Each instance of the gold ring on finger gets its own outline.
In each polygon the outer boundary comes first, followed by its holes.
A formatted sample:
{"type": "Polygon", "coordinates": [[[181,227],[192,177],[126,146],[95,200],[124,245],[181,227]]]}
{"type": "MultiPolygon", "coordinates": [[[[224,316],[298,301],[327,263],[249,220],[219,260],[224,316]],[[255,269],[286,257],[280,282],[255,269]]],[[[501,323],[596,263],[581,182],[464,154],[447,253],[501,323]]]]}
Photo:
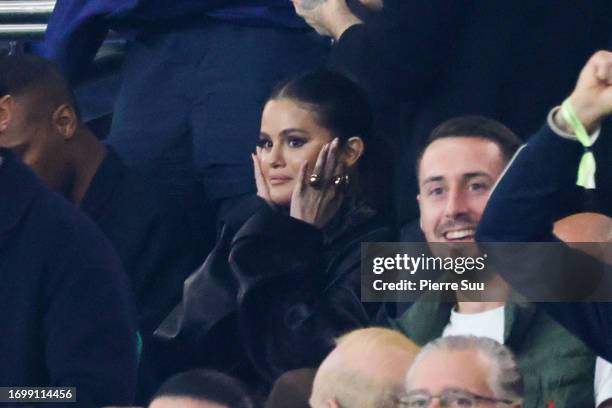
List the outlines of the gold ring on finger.
{"type": "Polygon", "coordinates": [[[347,175],[338,175],[333,178],[333,183],[334,185],[339,187],[343,186],[348,185],[349,181],[349,176],[347,175]]]}
{"type": "Polygon", "coordinates": [[[309,185],[316,188],[317,187],[319,186],[321,181],[321,177],[320,175],[316,173],[312,173],[309,178],[309,185]]]}

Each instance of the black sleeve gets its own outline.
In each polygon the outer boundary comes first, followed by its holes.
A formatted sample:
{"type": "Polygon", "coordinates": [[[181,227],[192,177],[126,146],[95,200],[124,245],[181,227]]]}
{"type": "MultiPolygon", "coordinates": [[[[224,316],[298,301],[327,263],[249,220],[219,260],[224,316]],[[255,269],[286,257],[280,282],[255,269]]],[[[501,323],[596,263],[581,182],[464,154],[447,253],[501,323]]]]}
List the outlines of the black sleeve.
{"type": "MultiPolygon", "coordinates": [[[[335,338],[348,331],[368,324],[371,316],[360,302],[360,244],[356,241],[345,248],[329,266],[322,234],[319,230],[299,220],[268,210],[259,213],[249,220],[236,236],[230,254],[230,265],[233,272],[238,278],[240,289],[238,297],[242,332],[250,359],[261,374],[271,381],[289,369],[304,367],[316,367],[333,347],[335,338]]],[[[368,236],[363,236],[363,241],[369,240],[368,236]]]]}
{"type": "Polygon", "coordinates": [[[571,303],[566,301],[586,299],[609,300],[612,289],[612,268],[582,252],[571,248],[559,242],[553,234],[553,225],[555,221],[577,211],[581,191],[575,185],[578,166],[583,150],[578,142],[559,137],[548,126],[544,126],[517,154],[496,186],[488,203],[479,225],[476,238],[492,256],[491,260],[501,275],[517,290],[533,300],[556,300],[538,304],[555,319],[583,341],[597,353],[608,360],[612,359],[612,303],[594,302],[571,303]]]}
{"type": "Polygon", "coordinates": [[[397,105],[399,101],[414,102],[424,91],[428,89],[440,70],[445,68],[445,60],[468,9],[469,1],[423,0],[414,1],[396,0],[389,0],[380,14],[367,20],[366,24],[354,26],[345,31],[333,48],[330,58],[330,66],[351,76],[367,90],[376,111],[397,105]]]}
{"type": "Polygon", "coordinates": [[[546,124],[541,130],[529,139],[528,143],[519,150],[497,184],[487,205],[477,231],[478,240],[484,242],[523,242],[558,241],[552,234],[554,222],[577,211],[581,190],[575,185],[578,166],[583,150],[579,142],[560,138],[546,124]]]}

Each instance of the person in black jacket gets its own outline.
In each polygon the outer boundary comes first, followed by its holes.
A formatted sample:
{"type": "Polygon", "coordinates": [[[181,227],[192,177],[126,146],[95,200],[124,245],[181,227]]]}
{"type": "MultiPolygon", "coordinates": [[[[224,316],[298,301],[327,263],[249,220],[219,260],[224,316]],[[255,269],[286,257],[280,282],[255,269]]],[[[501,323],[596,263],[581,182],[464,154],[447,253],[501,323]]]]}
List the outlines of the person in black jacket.
{"type": "MultiPolygon", "coordinates": [[[[108,241],[93,223],[73,206],[58,195],[49,191],[37,177],[8,150],[0,149],[0,267],[0,308],[2,316],[0,320],[0,386],[17,388],[28,387],[76,387],[76,404],[65,404],[86,407],[113,405],[131,405],[135,394],[138,355],[135,314],[127,280],[119,259],[108,241]]],[[[0,118],[4,118],[5,111],[0,109],[0,118]]],[[[4,129],[4,121],[0,120],[0,129],[4,129]]]]}
{"type": "Polygon", "coordinates": [[[213,359],[228,366],[232,355],[237,366],[246,361],[255,371],[256,381],[268,385],[286,370],[303,367],[316,367],[334,346],[334,339],[345,332],[369,324],[380,305],[360,303],[360,243],[371,241],[390,241],[395,239],[395,231],[375,209],[384,206],[391,175],[378,172],[385,145],[371,141],[372,122],[366,96],[354,83],[336,72],[320,71],[291,80],[275,90],[263,109],[259,148],[253,157],[259,198],[249,206],[237,209],[223,226],[221,238],[202,268],[186,281],[183,302],[158,330],[157,334],[178,344],[175,351],[189,355],[191,361],[204,356],[198,364],[210,364],[213,359]],[[187,351],[185,344],[197,349],[195,355],[187,351]],[[224,351],[227,358],[218,357],[224,351]]]}
{"type": "Polygon", "coordinates": [[[402,175],[397,194],[397,205],[401,221],[409,221],[418,216],[413,198],[418,191],[413,163],[424,146],[427,136],[436,125],[453,117],[465,115],[482,115],[499,121],[523,138],[537,131],[542,118],[553,105],[571,91],[575,78],[590,55],[597,49],[606,46],[610,37],[609,24],[612,14],[612,3],[607,0],[592,0],[577,2],[570,0],[525,0],[503,1],[473,0],[384,0],[384,7],[379,15],[366,20],[355,19],[350,0],[328,0],[313,8],[304,7],[308,0],[293,0],[296,10],[312,26],[328,33],[336,40],[330,59],[331,66],[353,76],[370,94],[381,129],[400,135],[401,153],[398,172],[402,175]]]}
{"type": "MultiPolygon", "coordinates": [[[[499,242],[526,242],[518,260],[506,251],[502,251],[495,261],[498,272],[518,290],[532,299],[541,300],[545,293],[553,296],[558,302],[539,303],[551,316],[582,340],[603,358],[612,361],[612,300],[612,267],[576,249],[560,246],[550,252],[545,252],[547,246],[541,245],[534,248],[532,242],[559,242],[553,234],[553,222],[580,210],[579,202],[584,198],[585,190],[576,186],[577,170],[586,150],[576,139],[574,127],[570,126],[559,108],[555,108],[549,115],[547,124],[518,152],[493,192],[477,231],[477,240],[483,244],[499,242]],[[582,303],[569,303],[562,300],[582,300],[582,303]],[[583,302],[590,299],[607,302],[583,302]]],[[[597,168],[594,179],[587,187],[596,187],[591,193],[597,196],[601,213],[609,218],[612,214],[612,202],[609,129],[601,123],[612,113],[612,52],[600,51],[593,56],[582,70],[574,90],[567,101],[590,136],[590,142],[608,147],[600,151],[594,146],[597,168]]]]}

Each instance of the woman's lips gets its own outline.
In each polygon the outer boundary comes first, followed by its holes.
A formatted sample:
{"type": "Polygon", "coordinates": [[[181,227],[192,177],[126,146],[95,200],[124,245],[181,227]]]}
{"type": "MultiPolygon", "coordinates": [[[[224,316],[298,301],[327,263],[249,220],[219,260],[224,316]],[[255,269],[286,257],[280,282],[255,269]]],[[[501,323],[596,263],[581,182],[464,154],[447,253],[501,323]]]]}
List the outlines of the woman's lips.
{"type": "Polygon", "coordinates": [[[277,185],[284,184],[290,181],[293,178],[281,176],[277,176],[275,177],[270,177],[269,182],[272,185],[277,185]]]}

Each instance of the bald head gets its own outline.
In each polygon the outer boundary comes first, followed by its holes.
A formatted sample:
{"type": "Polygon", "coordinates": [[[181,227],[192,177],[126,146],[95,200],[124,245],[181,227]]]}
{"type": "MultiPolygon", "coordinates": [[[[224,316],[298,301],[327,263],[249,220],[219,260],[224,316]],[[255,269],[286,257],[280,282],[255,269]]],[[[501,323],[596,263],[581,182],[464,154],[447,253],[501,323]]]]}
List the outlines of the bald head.
{"type": "Polygon", "coordinates": [[[587,253],[592,256],[606,263],[612,264],[612,254],[609,249],[612,242],[612,218],[602,214],[586,212],[571,215],[556,222],[554,226],[554,234],[561,240],[565,242],[570,246],[587,253]]]}
{"type": "Polygon", "coordinates": [[[571,215],[556,222],[554,226],[554,233],[560,239],[566,242],[612,242],[612,218],[602,214],[586,212],[571,215]]]}
{"type": "Polygon", "coordinates": [[[354,331],[338,339],[336,348],[330,353],[320,366],[314,381],[312,395],[310,401],[312,408],[333,407],[341,407],[345,408],[358,407],[373,407],[382,408],[394,406],[396,397],[401,390],[406,372],[419,350],[417,346],[404,336],[396,331],[380,328],[368,328],[354,331]]]}

